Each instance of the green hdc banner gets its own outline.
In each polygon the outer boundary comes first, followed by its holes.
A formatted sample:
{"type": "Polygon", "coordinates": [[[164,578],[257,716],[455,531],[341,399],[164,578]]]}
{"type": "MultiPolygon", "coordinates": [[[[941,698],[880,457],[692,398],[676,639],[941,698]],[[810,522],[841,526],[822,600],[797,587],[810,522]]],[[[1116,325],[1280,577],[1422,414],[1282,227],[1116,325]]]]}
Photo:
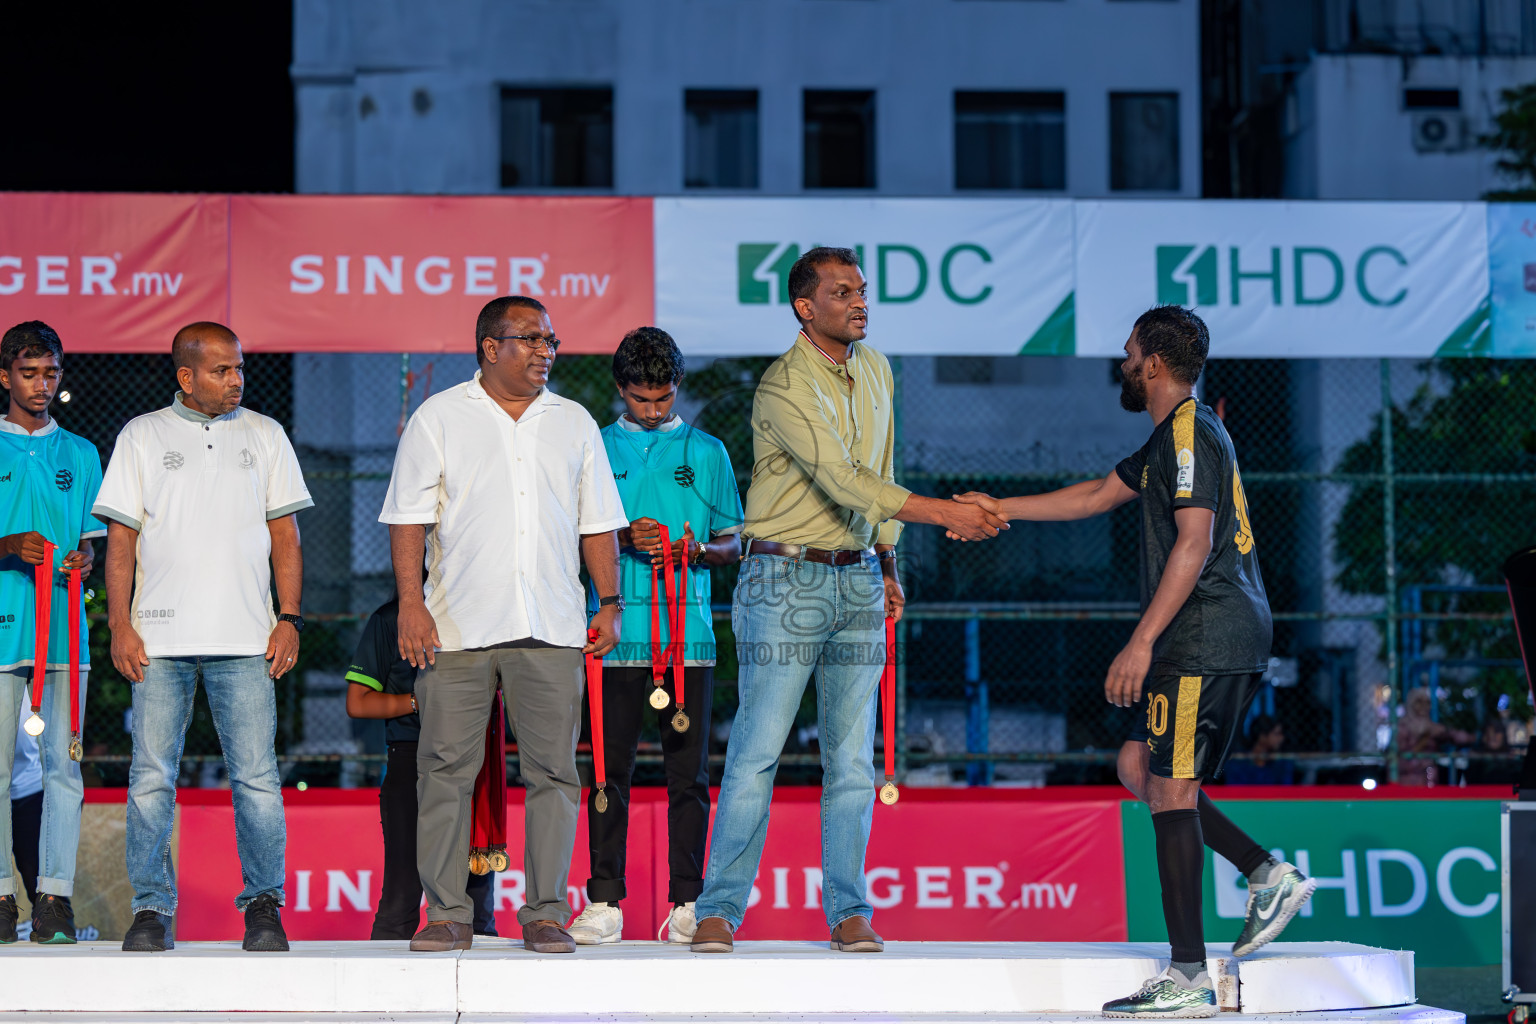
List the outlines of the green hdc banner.
{"type": "MultiPolygon", "coordinates": [[[[1212,793],[1224,812],[1257,841],[1321,882],[1308,909],[1285,930],[1284,941],[1346,941],[1414,951],[1419,966],[1470,966],[1497,963],[1501,957],[1499,802],[1467,799],[1352,802],[1224,799],[1219,789],[1212,793]]],[[[1151,816],[1144,804],[1127,800],[1122,806],[1129,940],[1166,941],[1151,816]]],[[[1206,938],[1209,943],[1230,943],[1241,929],[1247,883],[1230,864],[1206,851],[1204,912],[1206,938]]]]}

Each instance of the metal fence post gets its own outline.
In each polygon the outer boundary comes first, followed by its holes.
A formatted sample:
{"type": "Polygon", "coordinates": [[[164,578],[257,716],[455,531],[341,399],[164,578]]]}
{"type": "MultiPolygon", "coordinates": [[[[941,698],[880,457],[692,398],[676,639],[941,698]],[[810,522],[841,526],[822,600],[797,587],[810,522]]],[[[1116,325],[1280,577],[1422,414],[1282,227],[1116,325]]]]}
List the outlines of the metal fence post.
{"type": "Polygon", "coordinates": [[[1395,784],[1399,777],[1399,765],[1396,717],[1399,695],[1397,570],[1395,554],[1395,463],[1393,436],[1391,378],[1390,361],[1384,357],[1380,362],[1384,505],[1383,510],[1383,540],[1384,550],[1387,678],[1389,694],[1387,721],[1389,731],[1387,753],[1388,779],[1395,784]]]}

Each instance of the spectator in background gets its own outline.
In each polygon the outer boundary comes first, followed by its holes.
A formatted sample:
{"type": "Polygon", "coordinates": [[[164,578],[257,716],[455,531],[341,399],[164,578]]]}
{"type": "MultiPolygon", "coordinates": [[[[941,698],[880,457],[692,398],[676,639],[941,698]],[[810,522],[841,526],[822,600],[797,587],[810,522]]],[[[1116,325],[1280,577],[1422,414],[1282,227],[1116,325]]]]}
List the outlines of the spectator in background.
{"type": "Polygon", "coordinates": [[[1399,781],[1403,785],[1432,786],[1442,779],[1434,757],[1447,744],[1466,746],[1475,742],[1475,736],[1470,733],[1450,728],[1432,719],[1430,694],[1428,688],[1418,687],[1409,692],[1404,713],[1398,725],[1399,781]]]}
{"type": "Polygon", "coordinates": [[[12,834],[12,850],[18,875],[31,905],[35,907],[38,899],[36,884],[40,866],[39,849],[43,803],[43,777],[37,741],[18,725],[10,787],[12,834]]]}
{"type": "MultiPolygon", "coordinates": [[[[417,669],[399,655],[397,626],[399,601],[396,596],[375,611],[366,622],[346,678],[349,684],[346,699],[347,714],[354,718],[386,720],[387,763],[378,794],[385,855],[381,894],[369,939],[411,939],[420,927],[422,888],[417,866],[417,758],[420,722],[414,690],[417,669]]],[[[473,909],[473,934],[497,936],[494,918],[494,874],[469,875],[467,890],[473,909]]]]}
{"type": "Polygon", "coordinates": [[[1508,740],[1507,726],[1501,716],[1495,714],[1488,716],[1484,723],[1477,752],[1486,757],[1471,759],[1466,772],[1466,782],[1470,785],[1487,785],[1513,783],[1518,780],[1520,767],[1517,760],[1507,756],[1513,753],[1508,740]]]}
{"type": "Polygon", "coordinates": [[[1273,717],[1261,714],[1254,719],[1248,732],[1249,758],[1232,760],[1225,768],[1226,783],[1230,785],[1293,785],[1295,780],[1295,765],[1292,761],[1275,757],[1283,745],[1285,738],[1283,725],[1273,717]]]}

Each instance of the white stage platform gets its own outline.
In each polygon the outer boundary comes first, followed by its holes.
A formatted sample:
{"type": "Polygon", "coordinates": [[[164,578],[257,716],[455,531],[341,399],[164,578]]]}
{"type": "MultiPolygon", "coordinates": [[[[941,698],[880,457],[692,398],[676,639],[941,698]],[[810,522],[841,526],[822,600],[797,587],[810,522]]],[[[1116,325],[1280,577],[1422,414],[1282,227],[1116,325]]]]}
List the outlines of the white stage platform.
{"type": "MultiPolygon", "coordinates": [[[[296,942],[290,954],[247,954],[234,943],[184,943],[164,954],[126,954],[113,944],[87,943],[72,947],[18,945],[0,950],[0,1021],[58,1019],[104,1021],[206,1021],[239,1012],[241,1023],[385,1020],[483,1022],[603,1021],[672,1022],[867,1021],[958,1024],[974,1020],[1053,1021],[1095,1017],[1103,1001],[1129,993],[1166,964],[1166,945],[1097,943],[888,943],[884,954],[839,954],[810,942],[741,942],[733,955],[695,955],[683,946],[639,942],[579,949],[574,955],[532,955],[510,939],[477,940],[475,949],[458,953],[412,954],[399,942],[296,942]]],[[[1209,950],[1223,1008],[1254,1019],[1277,1013],[1298,1024],[1461,1024],[1461,1014],[1414,1005],[1413,954],[1342,943],[1277,943],[1237,965],[1222,946],[1209,950]]]]}

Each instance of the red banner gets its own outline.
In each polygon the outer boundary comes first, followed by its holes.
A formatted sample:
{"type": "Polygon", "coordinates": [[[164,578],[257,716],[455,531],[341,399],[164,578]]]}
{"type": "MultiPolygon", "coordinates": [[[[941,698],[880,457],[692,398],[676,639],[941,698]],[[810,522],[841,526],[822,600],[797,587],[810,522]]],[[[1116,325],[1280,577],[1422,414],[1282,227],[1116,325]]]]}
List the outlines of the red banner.
{"type": "MultiPolygon", "coordinates": [[[[877,930],[890,939],[1125,941],[1127,933],[1119,800],[1000,800],[924,794],[891,807],[877,807],[866,867],[877,930]]],[[[285,924],[291,937],[301,939],[366,939],[382,881],[382,843],[376,804],[325,804],[289,799],[286,810],[288,829],[285,924]]],[[[819,791],[796,789],[777,792],[764,858],[740,937],[824,940],[828,932],[820,901],[819,791]]],[[[183,805],[180,829],[178,936],[188,939],[237,939],[243,927],[232,900],[242,887],[231,806],[225,804],[183,805]]],[[[653,939],[668,910],[665,793],[641,789],[631,807],[628,860],[629,896],[624,903],[626,939],[653,939]]],[[[508,815],[510,869],[496,877],[498,930],[504,935],[519,935],[514,913],[523,900],[521,793],[513,793],[508,815]]],[[[584,811],[575,844],[568,897],[579,912],[588,871],[586,816],[584,811]]]]}
{"type": "Polygon", "coordinates": [[[475,315],[489,298],[509,294],[531,295],[546,305],[565,352],[611,352],[627,330],[652,322],[654,290],[651,200],[638,198],[234,196],[231,200],[231,324],[252,351],[474,352],[475,315]]]}
{"type": "Polygon", "coordinates": [[[220,195],[0,194],[0,331],[23,320],[44,320],[59,331],[67,352],[169,352],[172,335],[183,324],[203,319],[222,320],[228,317],[228,197],[220,195]]]}

